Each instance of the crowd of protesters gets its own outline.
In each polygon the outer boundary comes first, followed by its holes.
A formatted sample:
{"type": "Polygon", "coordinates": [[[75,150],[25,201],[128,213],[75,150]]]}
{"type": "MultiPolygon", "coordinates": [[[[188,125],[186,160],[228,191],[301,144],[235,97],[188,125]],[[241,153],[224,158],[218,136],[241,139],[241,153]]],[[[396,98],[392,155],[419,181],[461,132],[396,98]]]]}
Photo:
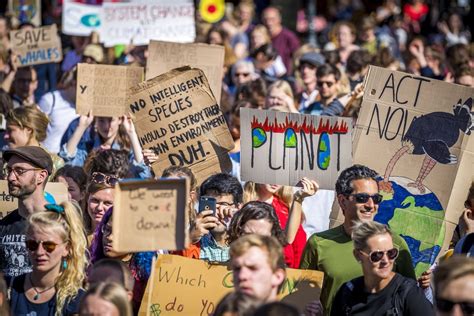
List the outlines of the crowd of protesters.
{"type": "MultiPolygon", "coordinates": [[[[103,117],[76,114],[77,63],[146,66],[147,46],[119,46],[104,49],[95,33],[87,37],[61,35],[64,57],[63,62],[17,68],[9,37],[9,30],[35,27],[29,21],[15,21],[7,12],[0,16],[0,100],[2,161],[2,179],[7,180],[9,194],[18,199],[18,208],[0,220],[0,315],[133,315],[138,313],[155,258],[163,254],[173,254],[195,259],[229,264],[233,272],[234,291],[223,297],[213,315],[300,315],[302,310],[307,315],[474,315],[474,254],[474,184],[457,195],[467,197],[448,252],[436,267],[432,266],[416,278],[408,243],[395,231],[373,220],[383,198],[379,193],[378,174],[368,166],[356,165],[341,171],[334,190],[319,190],[318,179],[302,178],[296,188],[264,183],[241,182],[240,173],[240,107],[317,115],[351,117],[355,125],[360,110],[364,79],[371,64],[474,88],[474,50],[470,30],[463,24],[469,20],[469,4],[459,1],[384,0],[372,3],[360,1],[334,1],[318,5],[317,16],[309,17],[303,6],[307,1],[294,1],[301,8],[292,18],[270,3],[243,1],[228,4],[225,18],[214,24],[205,23],[196,12],[196,41],[225,46],[220,106],[235,144],[229,155],[233,165],[232,172],[213,174],[199,184],[189,167],[170,166],[161,174],[155,174],[150,166],[161,158],[152,151],[142,150],[131,116],[103,117]],[[116,252],[112,245],[113,235],[122,233],[112,229],[115,184],[126,178],[153,179],[185,176],[191,184],[187,206],[190,243],[186,249],[131,253],[116,252]],[[285,268],[320,270],[325,274],[320,298],[298,309],[278,300],[278,292],[286,276],[285,268]],[[45,190],[46,182],[62,182],[68,187],[69,201],[59,204],[45,190]],[[341,225],[329,228],[329,216],[335,200],[345,216],[341,225]],[[217,209],[199,211],[199,197],[213,197],[217,209]],[[292,31],[282,21],[296,21],[296,29],[292,31]],[[307,35],[313,31],[315,35],[310,45],[307,35]]],[[[43,23],[61,23],[60,7],[52,5],[52,1],[44,1],[43,23]]]]}

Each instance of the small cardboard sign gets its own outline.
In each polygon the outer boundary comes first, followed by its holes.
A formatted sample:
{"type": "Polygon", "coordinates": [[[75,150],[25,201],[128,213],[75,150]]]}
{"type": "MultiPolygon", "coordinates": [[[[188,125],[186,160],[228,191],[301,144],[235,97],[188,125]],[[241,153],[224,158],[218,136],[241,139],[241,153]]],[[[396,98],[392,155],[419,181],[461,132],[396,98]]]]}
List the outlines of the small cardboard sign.
{"type": "MultiPolygon", "coordinates": [[[[234,290],[232,272],[228,266],[209,263],[205,261],[193,259],[172,255],[160,255],[154,267],[145,291],[139,313],[140,316],[151,315],[212,315],[218,303],[225,295],[234,290]]],[[[286,303],[293,305],[302,312],[308,302],[318,300],[323,283],[324,274],[320,271],[308,270],[286,269],[286,278],[279,292],[279,298],[286,303]]]]}
{"type": "Polygon", "coordinates": [[[189,187],[187,179],[168,179],[133,181],[124,181],[117,184],[115,190],[113,225],[113,230],[121,234],[113,234],[113,246],[116,251],[127,252],[155,251],[159,249],[176,250],[183,249],[188,245],[187,206],[189,187]]]}
{"type": "Polygon", "coordinates": [[[62,60],[62,48],[60,39],[57,33],[57,28],[55,24],[52,25],[40,27],[32,29],[27,28],[18,30],[10,31],[10,35],[12,50],[17,56],[16,60],[16,64],[20,67],[41,64],[59,62],[62,60]]]}
{"type": "MultiPolygon", "coordinates": [[[[354,163],[366,165],[380,173],[379,189],[384,198],[374,219],[388,225],[405,239],[409,247],[417,275],[427,270],[443,252],[442,248],[448,246],[454,228],[458,222],[473,176],[474,164],[473,109],[474,89],[467,87],[427,78],[371,66],[366,78],[364,96],[361,110],[357,123],[354,140],[354,163]]],[[[337,217],[334,211],[333,218],[337,217]]]]}
{"type": "Polygon", "coordinates": [[[157,41],[152,40],[149,45],[146,69],[146,79],[148,80],[167,72],[173,69],[188,65],[194,68],[202,69],[208,79],[212,91],[218,103],[220,103],[223,72],[224,56],[225,54],[224,47],[219,45],[212,45],[200,43],[180,43],[157,41]]]}
{"type": "Polygon", "coordinates": [[[242,108],[240,112],[241,130],[241,179],[247,181],[252,181],[257,183],[287,185],[294,186],[304,177],[316,180],[322,189],[334,190],[334,186],[340,171],[352,165],[352,148],[351,144],[352,130],[352,124],[351,119],[346,118],[308,115],[242,108]]]}
{"type": "MultiPolygon", "coordinates": [[[[0,220],[14,210],[18,208],[18,200],[14,197],[9,194],[8,184],[8,180],[0,180],[0,220]]],[[[68,189],[64,183],[57,182],[47,182],[45,190],[46,194],[51,194],[54,198],[57,204],[67,201],[69,198],[68,193],[68,189]]]]}
{"type": "Polygon", "coordinates": [[[192,0],[176,0],[146,1],[141,0],[128,3],[120,3],[104,2],[102,6],[102,12],[100,33],[100,37],[105,46],[109,47],[120,44],[148,45],[150,40],[160,40],[180,42],[193,42],[196,36],[194,15],[195,15],[194,4],[192,0]]]}
{"type": "Polygon", "coordinates": [[[215,99],[203,70],[186,67],[182,67],[141,83],[131,89],[131,94],[127,102],[130,112],[133,116],[136,129],[142,148],[153,150],[159,157],[152,167],[156,175],[161,175],[164,169],[172,165],[187,166],[191,169],[200,183],[210,175],[215,173],[230,171],[231,163],[228,153],[234,146],[233,140],[228,129],[226,121],[220,108],[215,99]]]}
{"type": "Polygon", "coordinates": [[[63,0],[62,21],[62,32],[67,35],[80,36],[89,36],[94,31],[98,31],[101,23],[100,18],[102,9],[102,5],[93,5],[77,3],[72,0],[63,0]]]}
{"type": "Polygon", "coordinates": [[[76,104],[76,112],[81,115],[87,115],[91,109],[94,116],[98,116],[113,117],[122,116],[128,113],[126,103],[127,98],[129,94],[129,88],[142,81],[144,69],[140,67],[109,65],[101,65],[80,63],[78,66],[77,83],[76,104]]]}

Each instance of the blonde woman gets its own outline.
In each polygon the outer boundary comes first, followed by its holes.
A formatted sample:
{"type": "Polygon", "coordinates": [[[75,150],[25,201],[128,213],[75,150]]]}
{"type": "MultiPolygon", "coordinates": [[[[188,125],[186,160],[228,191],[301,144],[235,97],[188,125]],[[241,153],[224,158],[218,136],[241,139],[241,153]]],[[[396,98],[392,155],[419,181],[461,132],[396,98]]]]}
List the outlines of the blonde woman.
{"type": "MultiPolygon", "coordinates": [[[[49,122],[48,117],[35,106],[30,106],[26,107],[20,107],[10,111],[6,115],[6,131],[4,135],[5,141],[10,149],[14,149],[23,146],[37,146],[44,147],[40,144],[46,139],[46,132],[49,122]]],[[[48,151],[53,162],[53,176],[57,170],[64,166],[64,161],[59,156],[48,151]]]]}
{"type": "Polygon", "coordinates": [[[271,85],[268,89],[268,92],[266,96],[265,103],[266,108],[271,110],[294,113],[299,113],[296,107],[293,94],[292,89],[289,83],[283,80],[278,80],[271,85]]]}
{"type": "Polygon", "coordinates": [[[132,316],[133,314],[126,290],[122,286],[117,283],[106,283],[102,282],[95,285],[88,290],[81,303],[80,308],[80,315],[97,315],[120,316],[132,316]]]}
{"type": "Polygon", "coordinates": [[[86,239],[80,215],[71,202],[66,202],[60,205],[52,204],[46,205],[46,211],[35,213],[28,218],[26,230],[26,244],[32,265],[32,272],[17,277],[12,281],[11,294],[11,309],[12,315],[73,315],[78,313],[80,299],[84,293],[82,286],[85,275],[86,260],[86,239]]]}

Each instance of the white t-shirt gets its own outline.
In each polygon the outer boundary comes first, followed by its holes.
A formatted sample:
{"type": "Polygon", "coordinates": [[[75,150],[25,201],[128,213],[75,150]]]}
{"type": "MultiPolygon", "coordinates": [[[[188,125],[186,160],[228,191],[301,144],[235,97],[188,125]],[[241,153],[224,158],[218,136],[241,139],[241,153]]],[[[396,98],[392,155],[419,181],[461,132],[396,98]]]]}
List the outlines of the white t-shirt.
{"type": "Polygon", "coordinates": [[[47,136],[42,145],[51,152],[57,154],[60,150],[60,143],[63,135],[72,121],[78,117],[75,108],[75,104],[70,102],[63,97],[63,93],[60,89],[46,94],[40,99],[39,104],[40,109],[49,117],[50,122],[47,128],[47,136]]]}
{"type": "Polygon", "coordinates": [[[305,231],[308,239],[312,234],[319,232],[329,229],[330,215],[335,196],[335,190],[324,190],[320,189],[322,190],[318,190],[316,194],[303,200],[302,208],[306,219],[304,223],[302,223],[304,231],[305,231]]]}

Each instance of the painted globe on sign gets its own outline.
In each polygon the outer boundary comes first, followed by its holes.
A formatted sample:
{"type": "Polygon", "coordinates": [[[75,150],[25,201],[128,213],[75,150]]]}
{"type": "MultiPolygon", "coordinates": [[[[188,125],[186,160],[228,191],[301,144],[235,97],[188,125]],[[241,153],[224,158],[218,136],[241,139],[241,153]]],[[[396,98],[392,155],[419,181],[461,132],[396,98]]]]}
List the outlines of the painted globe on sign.
{"type": "Polygon", "coordinates": [[[252,146],[255,148],[257,148],[263,145],[266,141],[267,136],[266,135],[265,131],[261,128],[254,128],[252,131],[252,146]]]}

